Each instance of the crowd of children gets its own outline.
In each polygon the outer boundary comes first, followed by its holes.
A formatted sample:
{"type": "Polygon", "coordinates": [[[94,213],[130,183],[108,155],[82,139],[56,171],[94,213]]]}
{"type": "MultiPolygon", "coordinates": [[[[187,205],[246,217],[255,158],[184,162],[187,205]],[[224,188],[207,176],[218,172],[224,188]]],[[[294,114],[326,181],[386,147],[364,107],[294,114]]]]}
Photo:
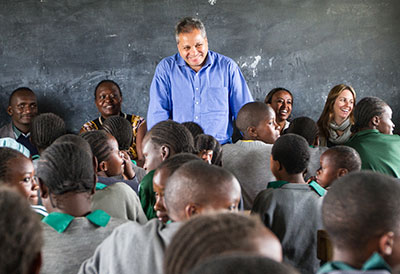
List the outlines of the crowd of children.
{"type": "Polygon", "coordinates": [[[26,109],[34,119],[12,124],[11,131],[21,124],[29,129],[15,138],[0,138],[0,221],[2,253],[0,257],[0,273],[142,273],[146,274],[235,273],[389,273],[400,264],[400,153],[400,136],[393,134],[392,111],[388,104],[376,97],[364,97],[354,107],[355,93],[351,86],[339,85],[332,89],[326,108],[332,120],[320,119],[320,124],[330,123],[325,129],[306,116],[290,120],[293,101],[293,94],[285,88],[272,89],[264,101],[247,103],[240,109],[235,124],[240,136],[235,143],[222,145],[212,136],[206,134],[198,124],[191,122],[181,124],[170,120],[160,122],[147,131],[143,117],[121,113],[122,93],[117,83],[106,79],[97,85],[94,94],[100,117],[83,125],[80,134],[68,134],[63,119],[52,113],[37,114],[34,93],[27,88],[17,89],[10,98],[10,105],[19,97],[30,102],[26,109]],[[334,255],[325,263],[316,256],[320,246],[317,235],[319,230],[326,231],[334,255]],[[321,135],[331,147],[319,146],[321,135]],[[346,128],[340,128],[339,121],[346,121],[346,128]]]}

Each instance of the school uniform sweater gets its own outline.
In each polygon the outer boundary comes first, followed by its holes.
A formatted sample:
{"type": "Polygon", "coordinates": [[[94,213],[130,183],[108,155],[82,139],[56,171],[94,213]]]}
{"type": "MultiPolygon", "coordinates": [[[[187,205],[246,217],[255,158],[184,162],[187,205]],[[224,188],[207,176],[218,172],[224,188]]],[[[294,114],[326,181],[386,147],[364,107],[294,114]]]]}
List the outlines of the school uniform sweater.
{"type": "Polygon", "coordinates": [[[92,197],[92,210],[100,209],[106,211],[111,217],[122,219],[135,221],[143,224],[147,222],[147,219],[145,215],[141,206],[140,201],[136,193],[125,183],[119,182],[106,187],[105,184],[103,189],[97,189],[95,193],[92,197]]]}
{"type": "Polygon", "coordinates": [[[271,144],[267,144],[261,141],[244,141],[240,140],[234,144],[227,144],[222,147],[223,148],[222,159],[223,167],[233,173],[238,180],[241,186],[244,203],[244,209],[249,210],[252,208],[253,202],[258,193],[267,187],[268,182],[276,180],[271,171],[270,170],[270,159],[272,146],[271,144]]]}
{"type": "Polygon", "coordinates": [[[79,274],[92,274],[96,273],[119,274],[124,273],[147,274],[163,274],[163,261],[165,248],[170,242],[173,236],[179,228],[181,223],[176,223],[164,224],[157,219],[153,219],[143,226],[132,222],[121,226],[112,233],[96,250],[93,256],[84,262],[79,270],[79,274]]]}
{"type": "Polygon", "coordinates": [[[318,270],[320,262],[317,258],[317,230],[322,228],[321,210],[322,200],[321,195],[325,194],[325,190],[314,182],[314,188],[307,184],[296,184],[284,182],[280,186],[278,181],[269,183],[269,187],[278,187],[276,188],[269,188],[259,193],[254,202],[252,213],[259,214],[264,224],[274,232],[281,242],[283,250],[283,261],[293,266],[299,270],[304,274],[314,273],[318,270]],[[278,183],[278,186],[274,186],[273,183],[278,183]]]}
{"type": "Polygon", "coordinates": [[[110,235],[113,230],[127,221],[118,219],[111,218],[107,215],[109,219],[106,224],[102,215],[103,220],[96,224],[92,222],[86,217],[80,217],[74,218],[70,215],[66,216],[61,215],[55,216],[51,214],[42,220],[44,221],[48,218],[55,217],[54,223],[56,228],[46,223],[42,223],[43,231],[44,245],[42,250],[43,262],[41,270],[41,274],[76,274],[83,261],[92,256],[96,248],[106,237],[110,235]],[[68,225],[68,216],[73,218],[68,225]],[[57,228],[60,232],[56,231],[57,228]],[[104,227],[100,225],[105,225],[104,227]]]}

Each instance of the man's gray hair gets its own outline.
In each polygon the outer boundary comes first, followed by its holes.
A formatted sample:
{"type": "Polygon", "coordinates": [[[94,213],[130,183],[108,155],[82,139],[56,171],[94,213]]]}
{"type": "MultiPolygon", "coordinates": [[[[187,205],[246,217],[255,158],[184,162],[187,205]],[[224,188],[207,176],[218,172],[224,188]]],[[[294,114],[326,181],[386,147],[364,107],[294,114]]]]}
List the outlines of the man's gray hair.
{"type": "Polygon", "coordinates": [[[179,43],[179,34],[182,33],[189,33],[196,29],[200,30],[203,37],[204,38],[206,38],[206,32],[205,27],[201,20],[197,18],[190,17],[186,17],[182,19],[176,24],[175,30],[176,42],[179,43]]]}

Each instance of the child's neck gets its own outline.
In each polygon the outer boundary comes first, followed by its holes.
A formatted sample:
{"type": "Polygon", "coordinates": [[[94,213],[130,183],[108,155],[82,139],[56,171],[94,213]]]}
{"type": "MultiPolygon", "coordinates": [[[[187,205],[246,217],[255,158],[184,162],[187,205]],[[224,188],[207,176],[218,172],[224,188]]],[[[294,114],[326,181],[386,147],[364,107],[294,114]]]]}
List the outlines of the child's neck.
{"type": "Polygon", "coordinates": [[[279,179],[277,176],[277,180],[284,181],[291,183],[300,184],[306,184],[306,183],[302,174],[301,173],[299,174],[283,174],[279,176],[279,179]]]}
{"type": "Polygon", "coordinates": [[[57,206],[52,208],[49,212],[58,212],[67,214],[71,215],[75,217],[81,217],[85,216],[91,212],[91,194],[86,192],[81,193],[66,193],[61,195],[53,196],[53,203],[57,206]]]}
{"type": "Polygon", "coordinates": [[[343,262],[357,269],[361,269],[366,260],[368,260],[368,258],[373,254],[365,254],[365,252],[361,252],[353,250],[349,250],[339,249],[335,247],[334,248],[334,252],[333,261],[338,261],[343,262]]]}

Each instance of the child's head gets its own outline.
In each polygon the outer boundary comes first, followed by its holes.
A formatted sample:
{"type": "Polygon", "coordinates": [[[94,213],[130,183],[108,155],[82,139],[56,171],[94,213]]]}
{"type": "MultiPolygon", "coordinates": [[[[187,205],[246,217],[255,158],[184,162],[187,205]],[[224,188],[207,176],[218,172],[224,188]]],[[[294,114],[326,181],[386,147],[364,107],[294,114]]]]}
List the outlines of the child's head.
{"type": "Polygon", "coordinates": [[[381,99],[377,97],[364,97],[356,106],[354,110],[354,118],[355,122],[351,130],[355,132],[366,129],[376,129],[380,132],[384,134],[393,134],[393,130],[395,126],[391,119],[392,119],[392,111],[388,104],[381,99]]]}
{"type": "Polygon", "coordinates": [[[156,195],[156,202],[154,206],[154,210],[156,211],[157,218],[161,221],[165,223],[169,220],[168,214],[165,206],[164,199],[164,194],[166,182],[169,177],[181,166],[186,163],[190,161],[197,160],[202,160],[194,154],[186,153],[179,153],[166,160],[159,165],[154,174],[153,179],[153,189],[156,195]]]}
{"type": "Polygon", "coordinates": [[[400,263],[400,183],[395,179],[386,175],[370,171],[360,171],[351,173],[338,179],[331,187],[325,196],[323,201],[322,210],[323,221],[325,228],[329,235],[334,247],[334,257],[350,253],[352,258],[360,263],[365,262],[375,251],[381,254],[389,265],[394,266],[400,263]]]}
{"type": "Polygon", "coordinates": [[[279,181],[283,173],[291,175],[298,174],[302,174],[306,170],[310,157],[309,146],[306,140],[301,136],[294,134],[289,133],[279,137],[275,143],[272,148],[271,155],[271,171],[279,181]]]}
{"type": "Polygon", "coordinates": [[[204,131],[202,127],[198,124],[194,122],[190,121],[189,122],[185,122],[181,124],[186,127],[191,133],[194,139],[199,135],[202,134],[204,134],[204,131]]]}
{"type": "Polygon", "coordinates": [[[2,253],[0,257],[0,273],[17,273],[22,274],[39,273],[41,262],[41,250],[43,245],[42,230],[41,222],[29,205],[26,200],[12,190],[2,186],[0,189],[0,247],[2,253]]]}
{"type": "Polygon", "coordinates": [[[57,197],[64,194],[89,193],[88,197],[94,193],[94,189],[97,179],[93,167],[92,155],[91,155],[86,151],[81,149],[81,147],[71,142],[59,143],[54,143],[45,150],[38,162],[38,175],[43,203],[48,211],[50,212],[54,211],[54,208],[59,208],[60,204],[57,197]]]}
{"type": "Polygon", "coordinates": [[[32,161],[21,153],[16,150],[10,148],[2,147],[0,149],[0,182],[7,185],[11,187],[20,193],[25,197],[32,203],[35,204],[37,201],[37,188],[38,186],[35,177],[35,173],[32,161]]]}
{"type": "Polygon", "coordinates": [[[183,165],[174,172],[168,179],[166,184],[164,200],[170,219],[174,221],[179,221],[187,219],[194,215],[217,210],[237,210],[241,195],[241,191],[239,183],[235,177],[229,172],[221,167],[210,165],[202,161],[192,161],[183,165]]]}
{"type": "Polygon", "coordinates": [[[143,154],[145,158],[145,162],[143,168],[148,172],[157,168],[160,163],[174,154],[185,152],[192,153],[194,152],[194,143],[192,135],[186,127],[178,123],[171,120],[167,120],[158,123],[152,127],[150,131],[147,132],[143,141],[143,154]]]}
{"type": "Polygon", "coordinates": [[[273,144],[279,136],[280,132],[280,128],[275,119],[276,114],[273,109],[269,106],[261,102],[251,102],[244,105],[240,110],[237,117],[236,125],[243,135],[244,139],[249,140],[259,140],[269,144],[273,144]]]}
{"type": "Polygon", "coordinates": [[[118,116],[112,116],[104,120],[103,125],[102,125],[104,130],[114,136],[114,137],[117,141],[119,146],[119,150],[124,150],[128,151],[133,141],[133,131],[131,123],[126,119],[124,117],[118,116]]]}
{"type": "Polygon", "coordinates": [[[291,133],[299,135],[305,138],[308,143],[311,147],[311,145],[317,146],[319,141],[318,134],[318,127],[316,123],[310,118],[306,117],[300,117],[293,119],[290,123],[289,127],[284,131],[285,135],[287,133],[291,133]]]}
{"type": "Polygon", "coordinates": [[[214,164],[220,166],[222,166],[222,148],[220,144],[213,136],[205,134],[199,134],[195,139],[195,149],[199,157],[209,164],[214,164]]]}
{"type": "Polygon", "coordinates": [[[117,83],[111,80],[103,80],[96,86],[94,94],[95,96],[95,102],[96,106],[102,117],[107,118],[113,115],[117,115],[121,112],[122,96],[121,89],[117,83]]]}
{"type": "Polygon", "coordinates": [[[254,274],[299,274],[299,272],[292,267],[263,256],[243,253],[234,253],[232,254],[224,255],[213,257],[209,259],[204,260],[204,262],[200,263],[189,272],[189,274],[235,274],[239,273],[254,274]]]}
{"type": "Polygon", "coordinates": [[[320,167],[317,171],[316,181],[323,187],[326,188],[330,186],[334,180],[340,177],[345,175],[350,172],[355,171],[359,171],[361,168],[361,160],[359,155],[356,150],[350,147],[346,146],[339,145],[330,148],[321,155],[320,160],[320,167]]]}
{"type": "Polygon", "coordinates": [[[201,216],[195,217],[186,222],[176,233],[166,251],[164,264],[166,274],[179,273],[187,273],[197,265],[207,259],[220,255],[239,252],[256,255],[262,255],[278,261],[282,261],[282,250],[281,245],[278,239],[257,217],[234,213],[221,213],[217,214],[208,214],[201,216]]]}
{"type": "Polygon", "coordinates": [[[44,113],[35,117],[32,123],[31,128],[31,141],[36,147],[40,153],[49,146],[59,137],[66,134],[66,128],[64,120],[55,114],[53,113],[44,113]]]}
{"type": "Polygon", "coordinates": [[[93,155],[97,158],[98,164],[98,172],[101,172],[101,176],[102,175],[109,177],[120,175],[122,175],[124,170],[124,161],[121,154],[119,150],[118,144],[116,140],[112,135],[108,133],[103,130],[97,130],[85,132],[81,134],[82,138],[86,140],[89,144],[91,148],[93,155]]]}

